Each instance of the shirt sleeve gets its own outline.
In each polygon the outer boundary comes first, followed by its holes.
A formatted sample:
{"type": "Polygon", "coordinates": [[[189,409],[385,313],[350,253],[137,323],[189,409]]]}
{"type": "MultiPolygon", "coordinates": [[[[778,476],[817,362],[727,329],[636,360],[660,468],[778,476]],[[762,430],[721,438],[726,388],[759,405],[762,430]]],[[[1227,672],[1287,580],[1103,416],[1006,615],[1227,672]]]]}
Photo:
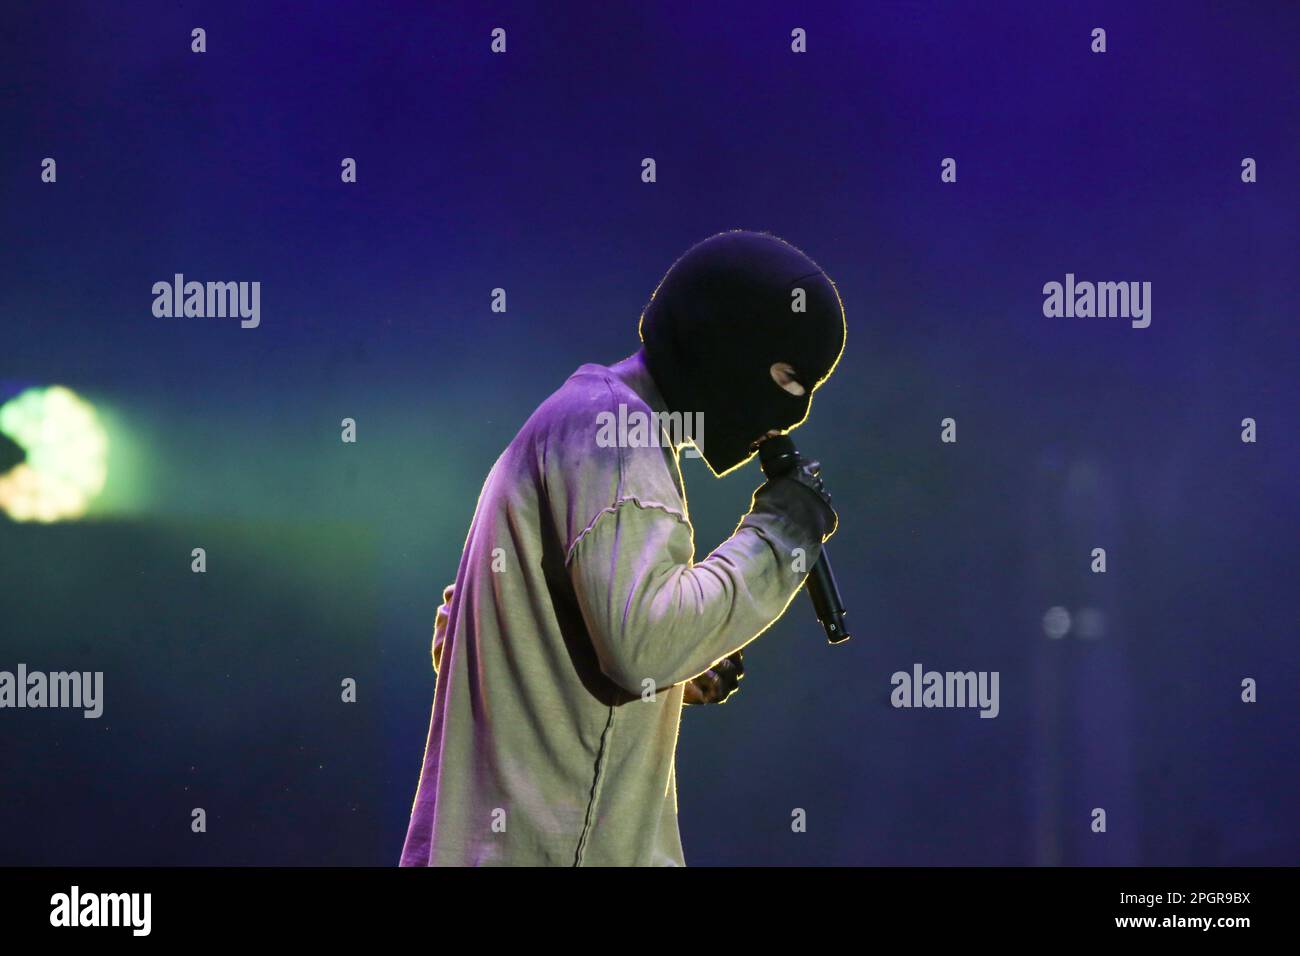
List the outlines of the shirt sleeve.
{"type": "Polygon", "coordinates": [[[704,560],[694,564],[693,530],[685,516],[627,495],[602,512],[571,548],[568,570],[603,673],[630,693],[641,694],[647,679],[660,689],[691,679],[753,640],[783,613],[821,552],[820,536],[801,529],[784,516],[756,502],[734,533],[704,560]]]}

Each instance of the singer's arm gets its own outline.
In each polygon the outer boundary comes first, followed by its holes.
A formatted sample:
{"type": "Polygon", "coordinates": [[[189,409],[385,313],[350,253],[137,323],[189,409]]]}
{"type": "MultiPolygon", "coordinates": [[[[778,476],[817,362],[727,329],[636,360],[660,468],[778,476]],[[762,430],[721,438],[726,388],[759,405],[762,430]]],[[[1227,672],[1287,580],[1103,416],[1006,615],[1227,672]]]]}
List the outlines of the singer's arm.
{"type": "Polygon", "coordinates": [[[806,574],[820,555],[821,535],[783,509],[783,496],[759,494],[734,533],[703,561],[693,564],[693,531],[684,517],[659,507],[645,507],[633,496],[619,501],[597,519],[570,551],[569,568],[580,607],[604,674],[631,693],[641,694],[644,680],[651,679],[657,688],[666,688],[695,677],[757,637],[783,612],[803,584],[806,574]]]}

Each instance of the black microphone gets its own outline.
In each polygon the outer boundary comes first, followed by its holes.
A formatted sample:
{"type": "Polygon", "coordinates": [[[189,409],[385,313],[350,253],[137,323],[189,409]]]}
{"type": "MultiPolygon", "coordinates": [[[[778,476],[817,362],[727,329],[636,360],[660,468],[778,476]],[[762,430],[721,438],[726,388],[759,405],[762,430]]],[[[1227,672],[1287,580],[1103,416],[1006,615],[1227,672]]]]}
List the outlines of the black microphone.
{"type": "MultiPolygon", "coordinates": [[[[829,644],[837,644],[848,640],[850,636],[844,622],[846,611],[835,580],[825,546],[823,546],[819,558],[805,582],[805,587],[813,604],[816,616],[824,628],[829,644]]],[[[800,463],[801,458],[789,436],[780,435],[766,439],[757,447],[761,468],[769,480],[785,475],[800,463]]]]}

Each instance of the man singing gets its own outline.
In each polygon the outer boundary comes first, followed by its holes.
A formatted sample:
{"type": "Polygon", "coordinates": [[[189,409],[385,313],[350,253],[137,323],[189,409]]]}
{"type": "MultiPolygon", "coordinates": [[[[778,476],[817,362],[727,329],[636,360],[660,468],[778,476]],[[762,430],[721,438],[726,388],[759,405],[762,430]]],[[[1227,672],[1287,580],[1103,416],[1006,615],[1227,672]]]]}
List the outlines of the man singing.
{"type": "Polygon", "coordinates": [[[661,433],[651,440],[600,440],[603,422],[637,413],[660,426],[684,420],[703,423],[689,439],[718,477],[749,461],[761,439],[793,429],[807,417],[813,392],[831,375],[845,344],[845,313],[833,281],[802,252],[772,235],[733,230],[713,236],[689,249],[666,273],[640,318],[641,351],[612,366],[584,364],[534,412],[496,462],[484,483],[453,587],[448,588],[435,623],[433,659],[437,677],[430,730],[400,865],[685,865],[677,823],[675,750],[682,704],[721,702],[737,687],[742,649],[784,613],[838,522],[812,462],[761,486],[733,535],[698,563],[678,461],[684,439],[661,433]]]}

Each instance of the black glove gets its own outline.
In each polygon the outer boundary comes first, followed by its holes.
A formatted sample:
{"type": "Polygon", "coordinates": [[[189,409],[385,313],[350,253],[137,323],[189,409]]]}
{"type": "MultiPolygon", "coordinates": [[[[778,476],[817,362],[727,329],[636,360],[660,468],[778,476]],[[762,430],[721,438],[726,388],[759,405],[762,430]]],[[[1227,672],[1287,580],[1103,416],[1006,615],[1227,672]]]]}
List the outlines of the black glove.
{"type": "Polygon", "coordinates": [[[821,463],[800,458],[796,466],[787,473],[769,480],[755,492],[752,510],[783,514],[798,525],[819,536],[820,541],[825,542],[837,529],[838,517],[832,506],[831,497],[825,490],[820,474],[821,463]]]}
{"type": "Polygon", "coordinates": [[[723,703],[739,688],[739,684],[744,675],[743,652],[738,651],[717,663],[709,670],[688,682],[684,694],[684,704],[689,705],[723,703]]]}

